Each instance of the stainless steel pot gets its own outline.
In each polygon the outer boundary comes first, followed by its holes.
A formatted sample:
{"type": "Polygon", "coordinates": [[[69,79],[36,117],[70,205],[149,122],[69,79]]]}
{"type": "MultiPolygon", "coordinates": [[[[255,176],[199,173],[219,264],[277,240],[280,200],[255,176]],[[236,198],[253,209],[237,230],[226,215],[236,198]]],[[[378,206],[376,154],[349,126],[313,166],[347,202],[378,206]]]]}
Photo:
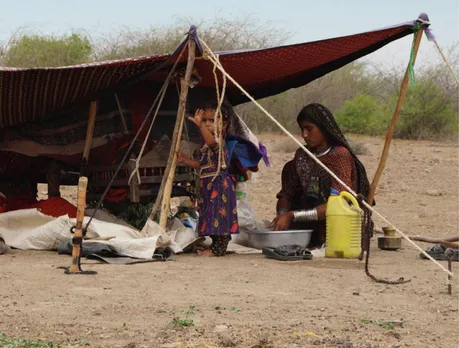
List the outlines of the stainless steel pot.
{"type": "Polygon", "coordinates": [[[248,246],[254,248],[261,249],[264,247],[270,247],[275,248],[284,245],[292,244],[296,244],[305,247],[309,244],[313,230],[297,230],[275,231],[264,229],[262,230],[252,230],[248,231],[248,246]]]}

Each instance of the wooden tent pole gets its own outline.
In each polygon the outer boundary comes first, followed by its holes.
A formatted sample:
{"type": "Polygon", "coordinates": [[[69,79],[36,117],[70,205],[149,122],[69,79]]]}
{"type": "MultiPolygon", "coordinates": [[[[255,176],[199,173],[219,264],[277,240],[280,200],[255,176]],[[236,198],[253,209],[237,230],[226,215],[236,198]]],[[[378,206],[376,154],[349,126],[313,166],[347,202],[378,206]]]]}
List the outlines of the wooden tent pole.
{"type": "Polygon", "coordinates": [[[81,272],[80,265],[80,257],[83,235],[83,222],[85,210],[86,200],[86,193],[88,181],[87,177],[80,177],[78,185],[77,198],[77,205],[76,224],[74,232],[73,246],[72,253],[72,264],[69,269],[69,273],[77,273],[81,272]]]}
{"type": "MultiPolygon", "coordinates": [[[[163,181],[166,179],[162,196],[160,216],[160,225],[163,230],[166,230],[168,212],[171,196],[173,183],[177,161],[177,155],[180,147],[182,131],[185,117],[186,105],[191,77],[195,59],[196,42],[190,37],[188,41],[188,59],[184,78],[181,81],[181,91],[180,95],[176,121],[173,134],[169,156],[165,173],[164,174],[163,181]]],[[[159,194],[157,198],[159,200],[159,194]]]]}
{"type": "MultiPolygon", "coordinates": [[[[150,220],[154,220],[159,207],[162,202],[164,192],[166,183],[166,180],[170,171],[171,165],[172,167],[172,162],[170,157],[171,153],[172,152],[170,152],[165,170],[163,173],[163,177],[161,183],[160,188],[156,197],[156,199],[149,217],[150,220]]],[[[177,110],[176,123],[174,129],[174,136],[178,131],[178,124],[179,114],[177,110]]],[[[195,51],[195,50],[196,44],[195,46],[194,40],[189,47],[189,49],[195,51]]],[[[175,144],[172,139],[171,144],[171,151],[175,147],[174,144],[175,144]]],[[[194,64],[194,60],[193,58],[193,62],[194,64]]]]}
{"type": "Polygon", "coordinates": [[[91,148],[93,135],[95,124],[95,120],[97,112],[97,101],[95,100],[90,101],[89,112],[88,122],[85,141],[83,153],[83,161],[85,164],[88,162],[89,154],[91,148]]]}
{"type": "Polygon", "coordinates": [[[117,94],[116,93],[114,94],[120,116],[122,123],[125,135],[129,133],[126,122],[122,108],[117,94]]]}
{"type": "MultiPolygon", "coordinates": [[[[409,66],[408,64],[401,86],[399,97],[397,103],[390,126],[388,130],[386,135],[385,142],[383,150],[378,167],[372,182],[370,188],[368,196],[368,203],[372,204],[375,194],[377,186],[381,177],[383,171],[385,167],[386,162],[389,155],[390,145],[392,139],[396,124],[398,120],[404,101],[408,87],[409,77],[409,66]]],[[[414,67],[414,65],[420,44],[424,29],[422,26],[417,32],[414,44],[413,53],[413,59],[412,63],[414,67]]]]}

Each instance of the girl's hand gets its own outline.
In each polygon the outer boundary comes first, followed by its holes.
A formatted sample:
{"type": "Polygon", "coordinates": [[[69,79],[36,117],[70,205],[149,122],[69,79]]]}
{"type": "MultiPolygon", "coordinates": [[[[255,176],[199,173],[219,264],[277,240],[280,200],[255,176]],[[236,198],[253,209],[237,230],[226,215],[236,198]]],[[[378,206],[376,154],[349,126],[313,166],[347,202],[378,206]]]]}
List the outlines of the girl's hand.
{"type": "Polygon", "coordinates": [[[202,119],[204,112],[205,111],[201,109],[197,109],[195,113],[194,117],[189,117],[187,118],[191,121],[199,128],[202,126],[202,119]]]}
{"type": "Polygon", "coordinates": [[[185,157],[180,153],[182,152],[178,152],[177,155],[177,161],[180,163],[185,163],[186,161],[186,157],[185,157]]]}
{"type": "Polygon", "coordinates": [[[193,168],[195,169],[199,169],[200,167],[200,162],[183,156],[179,151],[177,154],[177,162],[193,168]]]}

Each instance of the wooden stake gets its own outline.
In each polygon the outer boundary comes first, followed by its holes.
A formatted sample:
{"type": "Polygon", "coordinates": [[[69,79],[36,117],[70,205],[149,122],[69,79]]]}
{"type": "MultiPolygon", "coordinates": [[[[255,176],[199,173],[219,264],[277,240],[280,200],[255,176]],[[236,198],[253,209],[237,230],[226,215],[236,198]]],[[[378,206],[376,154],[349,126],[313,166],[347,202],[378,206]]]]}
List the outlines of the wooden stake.
{"type": "MultiPolygon", "coordinates": [[[[182,131],[185,117],[186,105],[189,87],[192,71],[194,65],[196,44],[192,38],[189,38],[188,43],[188,59],[184,79],[181,80],[181,90],[177,115],[169,156],[164,177],[161,186],[164,186],[164,191],[162,195],[160,218],[160,226],[164,231],[166,229],[167,221],[167,217],[171,196],[177,160],[177,156],[180,146],[182,131]]],[[[158,193],[157,201],[160,199],[159,194],[158,193]]],[[[156,212],[152,212],[153,218],[156,212]]]]}
{"type": "Polygon", "coordinates": [[[61,171],[61,165],[58,161],[51,159],[49,163],[47,179],[48,187],[48,196],[49,198],[54,197],[61,197],[60,193],[61,171]]]}
{"type": "Polygon", "coordinates": [[[459,243],[446,241],[441,241],[440,244],[442,247],[446,249],[449,248],[455,249],[459,249],[459,243]]]}
{"type": "MultiPolygon", "coordinates": [[[[415,235],[407,235],[408,238],[414,241],[418,241],[422,242],[435,244],[448,243],[459,242],[459,236],[450,237],[446,238],[435,238],[423,236],[415,235]]],[[[384,234],[383,230],[378,228],[374,228],[373,231],[376,234],[384,234]]],[[[448,247],[451,247],[451,244],[448,244],[448,247]]]]}
{"type": "Polygon", "coordinates": [[[94,100],[90,102],[89,111],[89,113],[87,129],[85,141],[83,153],[83,163],[87,163],[88,161],[89,154],[91,147],[94,129],[95,124],[95,120],[97,112],[97,101],[94,100]]]}
{"type": "MultiPolygon", "coordinates": [[[[400,114],[406,95],[409,79],[409,66],[408,66],[405,73],[396,107],[390,126],[387,133],[383,150],[379,164],[376,172],[370,187],[368,198],[368,202],[371,206],[375,195],[376,189],[385,166],[389,153],[390,145],[398,118],[400,114]]],[[[414,45],[413,66],[415,62],[424,29],[421,27],[417,32],[414,45]]]]}
{"type": "MultiPolygon", "coordinates": [[[[136,173],[132,178],[129,184],[130,188],[130,197],[131,203],[136,203],[140,202],[139,183],[138,177],[138,173],[136,173]]],[[[127,163],[129,178],[134,171],[135,171],[136,167],[136,163],[135,158],[130,157],[132,158],[127,163]]]]}
{"type": "MultiPolygon", "coordinates": [[[[447,258],[448,262],[448,269],[451,273],[452,269],[452,258],[453,258],[455,254],[455,250],[450,248],[447,248],[444,253],[447,258]]],[[[452,280],[452,276],[450,275],[448,275],[448,281],[447,279],[448,289],[448,294],[452,295],[452,286],[451,282],[452,280]]]]}
{"type": "Polygon", "coordinates": [[[72,265],[70,266],[69,273],[81,273],[80,264],[80,255],[81,251],[80,247],[81,245],[79,240],[83,238],[83,222],[85,210],[86,200],[86,193],[88,181],[87,177],[80,177],[78,185],[77,198],[77,207],[76,224],[74,234],[75,239],[73,244],[72,257],[72,265]]]}

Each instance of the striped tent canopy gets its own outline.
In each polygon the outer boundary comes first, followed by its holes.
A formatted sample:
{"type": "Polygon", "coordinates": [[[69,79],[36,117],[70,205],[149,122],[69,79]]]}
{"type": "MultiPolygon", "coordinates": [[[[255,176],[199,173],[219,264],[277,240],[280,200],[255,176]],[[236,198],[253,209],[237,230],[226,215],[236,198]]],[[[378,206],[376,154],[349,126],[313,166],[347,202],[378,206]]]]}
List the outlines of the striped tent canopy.
{"type": "MultiPolygon", "coordinates": [[[[58,111],[75,104],[99,98],[105,94],[117,92],[128,88],[141,80],[148,80],[162,82],[176,59],[180,59],[179,64],[184,66],[187,53],[180,55],[186,44],[185,39],[173,53],[166,55],[160,55],[53,68],[35,68],[25,69],[0,67],[0,129],[48,117],[58,111]]],[[[267,97],[304,85],[355,60],[379,49],[389,43],[413,33],[416,23],[426,23],[415,20],[377,30],[346,36],[305,43],[275,47],[266,49],[218,52],[221,63],[227,72],[256,99],[267,97]]],[[[201,81],[198,87],[215,88],[212,62],[202,59],[197,59],[195,65],[201,81]]],[[[228,84],[226,93],[233,106],[248,101],[233,84],[228,84]]],[[[191,27],[189,34],[196,42],[199,49],[198,55],[202,53],[201,44],[195,27],[191,27]]],[[[424,14],[419,17],[428,20],[424,14]]]]}

